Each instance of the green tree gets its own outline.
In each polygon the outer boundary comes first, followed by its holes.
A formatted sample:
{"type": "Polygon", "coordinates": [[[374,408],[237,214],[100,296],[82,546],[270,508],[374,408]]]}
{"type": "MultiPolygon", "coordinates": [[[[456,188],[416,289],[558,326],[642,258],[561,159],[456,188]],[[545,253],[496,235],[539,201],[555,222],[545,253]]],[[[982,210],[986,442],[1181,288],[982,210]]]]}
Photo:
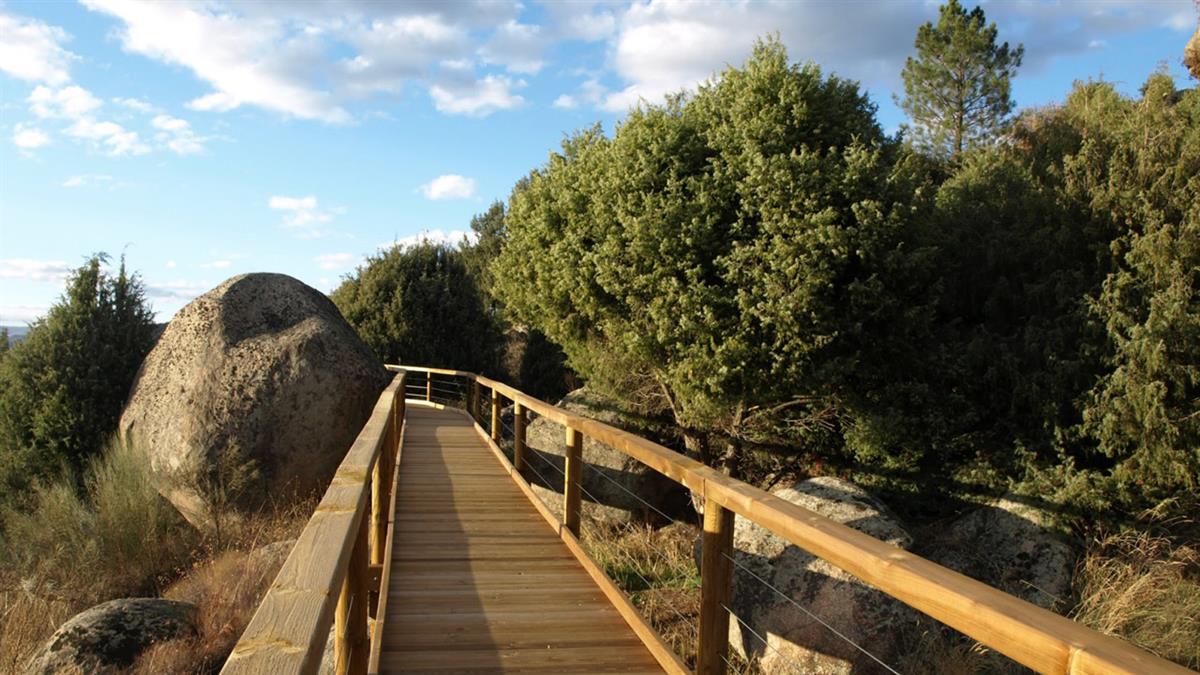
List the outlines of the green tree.
{"type": "MultiPolygon", "coordinates": [[[[1143,87],[1141,101],[1119,100],[1091,131],[1097,147],[1091,155],[1082,153],[1075,171],[1086,176],[1096,217],[1109,219],[1123,230],[1113,245],[1116,263],[1091,307],[1103,324],[1113,347],[1109,360],[1111,370],[1093,391],[1085,410],[1086,428],[1103,455],[1116,462],[1110,477],[1120,503],[1148,505],[1197,492],[1200,487],[1200,96],[1195,89],[1178,93],[1170,77],[1162,73],[1152,76],[1143,87]]],[[[1086,122],[1090,111],[1076,113],[1086,122]]]]}
{"type": "Polygon", "coordinates": [[[792,66],[777,39],[759,43],[743,68],[729,68],[689,99],[679,96],[632,111],[610,140],[596,127],[576,133],[512,195],[506,220],[508,239],[492,267],[498,289],[515,319],[538,328],[565,349],[570,365],[600,392],[648,412],[666,411],[673,416],[690,450],[707,461],[744,472],[742,445],[784,442],[795,452],[836,443],[856,405],[872,403],[854,391],[855,375],[902,360],[890,348],[910,349],[902,341],[921,325],[921,304],[902,297],[919,284],[918,257],[903,243],[921,199],[912,199],[915,177],[906,161],[893,172],[893,152],[874,119],[874,108],[853,82],[823,76],[815,65],[792,66]],[[881,342],[875,338],[890,331],[895,340],[881,342]]]}
{"type": "Polygon", "coordinates": [[[1010,94],[1010,83],[1023,59],[1023,45],[1010,49],[1008,42],[996,45],[997,29],[995,23],[988,25],[983,10],[977,7],[969,12],[956,0],[951,0],[940,7],[938,24],[928,22],[919,28],[915,42],[917,58],[909,57],[902,72],[905,96],[897,102],[914,123],[914,139],[918,145],[937,156],[955,159],[965,150],[994,136],[1007,120],[1014,107],[1010,94]]]}
{"type": "Polygon", "coordinates": [[[500,338],[496,320],[468,268],[467,257],[459,248],[424,242],[413,246],[392,248],[370,258],[340,285],[330,296],[347,320],[380,358],[389,363],[401,363],[461,369],[495,374],[500,338]]]}
{"type": "Polygon", "coordinates": [[[115,275],[101,270],[106,257],[98,253],[70,276],[65,293],[44,317],[33,325],[25,339],[13,347],[0,366],[0,454],[4,454],[0,475],[12,495],[24,492],[31,481],[52,478],[63,468],[78,472],[89,457],[100,451],[116,428],[121,410],[140,366],[154,341],[153,315],[138,277],[127,273],[123,258],[115,275]]]}

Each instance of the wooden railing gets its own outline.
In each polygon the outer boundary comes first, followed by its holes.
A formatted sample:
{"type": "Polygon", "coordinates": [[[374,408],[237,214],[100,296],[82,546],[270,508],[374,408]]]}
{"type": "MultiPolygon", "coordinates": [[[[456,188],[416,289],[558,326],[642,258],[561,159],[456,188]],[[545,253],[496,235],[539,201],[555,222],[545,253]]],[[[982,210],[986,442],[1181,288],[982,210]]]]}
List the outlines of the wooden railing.
{"type": "MultiPolygon", "coordinates": [[[[734,514],[740,515],[887,594],[1036,671],[1067,675],[1122,673],[1188,673],[1193,672],[1141,650],[1120,639],[1103,634],[737,480],[663,446],[598,421],[555,407],[502,383],[468,372],[434,368],[388,365],[389,370],[425,373],[425,398],[434,401],[434,375],[465,380],[465,404],[472,418],[481,423],[482,388],[488,389],[491,440],[501,439],[500,409],[505,398],[514,403],[513,465],[519,470],[524,465],[526,416],[528,410],[563,425],[566,450],[563,492],[563,527],[578,538],[580,527],[582,443],[585,436],[616,449],[686,487],[704,502],[701,578],[700,630],[696,656],[698,673],[724,673],[728,643],[729,612],[734,514]]],[[[678,660],[655,653],[668,672],[677,670],[678,660]]]]}
{"type": "Polygon", "coordinates": [[[341,463],[325,493],[221,672],[228,675],[281,675],[287,673],[316,673],[320,667],[332,625],[334,636],[334,661],[337,674],[366,672],[371,649],[367,620],[378,594],[393,505],[393,494],[405,408],[405,372],[398,373],[380,396],[368,420],[341,463]]]}

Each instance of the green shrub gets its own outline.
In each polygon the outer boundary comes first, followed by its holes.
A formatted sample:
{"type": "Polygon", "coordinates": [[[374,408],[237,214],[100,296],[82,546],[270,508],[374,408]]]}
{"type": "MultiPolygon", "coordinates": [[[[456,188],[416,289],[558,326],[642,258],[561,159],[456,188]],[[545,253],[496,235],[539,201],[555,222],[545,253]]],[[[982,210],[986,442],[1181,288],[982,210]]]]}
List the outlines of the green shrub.
{"type": "Polygon", "coordinates": [[[0,546],[0,574],[17,578],[35,592],[87,603],[133,594],[155,593],[162,578],[171,576],[185,564],[199,541],[174,510],[155,490],[144,453],[129,443],[115,441],[109,444],[104,454],[91,462],[85,477],[86,493],[81,497],[71,479],[34,488],[31,510],[6,509],[0,516],[4,526],[4,540],[0,546]]]}
{"type": "Polygon", "coordinates": [[[370,258],[330,294],[331,299],[366,344],[385,362],[451,368],[493,374],[498,370],[501,336],[495,319],[468,268],[468,258],[458,249],[426,242],[408,247],[397,246],[370,258]]]}
{"type": "Polygon", "coordinates": [[[127,275],[123,261],[114,275],[100,269],[107,258],[99,253],[72,274],[63,295],[43,319],[34,324],[25,339],[11,348],[0,362],[0,502],[28,504],[29,489],[34,482],[53,482],[66,472],[81,476],[89,458],[103,449],[106,440],[115,432],[121,410],[141,364],[153,343],[153,317],[137,275],[127,275]]]}

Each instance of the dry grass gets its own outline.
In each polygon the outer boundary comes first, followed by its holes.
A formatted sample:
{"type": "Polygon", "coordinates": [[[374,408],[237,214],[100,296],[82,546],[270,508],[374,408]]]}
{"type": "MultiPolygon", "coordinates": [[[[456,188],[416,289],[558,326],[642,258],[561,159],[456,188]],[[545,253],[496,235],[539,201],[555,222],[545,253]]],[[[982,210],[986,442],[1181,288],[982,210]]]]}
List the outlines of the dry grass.
{"type": "Polygon", "coordinates": [[[218,543],[191,529],[154,488],[141,453],[125,443],[114,443],[89,468],[82,497],[69,482],[37,488],[31,512],[6,511],[0,515],[3,537],[0,541],[0,672],[19,672],[38,647],[69,617],[95,604],[119,597],[158,595],[183,576],[189,578],[167,591],[200,606],[201,640],[188,665],[178,659],[179,670],[156,668],[152,672],[203,672],[214,656],[231,648],[281,561],[270,564],[246,554],[260,545],[296,537],[315,505],[316,497],[288,495],[251,516],[239,519],[218,543]]]}
{"type": "Polygon", "coordinates": [[[156,644],[142,654],[130,673],[152,675],[167,673],[179,675],[213,673],[219,671],[254,612],[285,558],[290,546],[282,548],[282,555],[262,555],[240,551],[227,551],[214,560],[197,566],[190,574],[163,595],[168,598],[190,602],[197,606],[197,635],[156,644]]]}
{"type": "Polygon", "coordinates": [[[1098,540],[1086,554],[1076,573],[1076,587],[1080,600],[1073,615],[1075,619],[1103,632],[1119,636],[1147,650],[1193,669],[1200,668],[1200,550],[1193,546],[1175,545],[1168,539],[1132,531],[1098,540]]]}
{"type": "Polygon", "coordinates": [[[237,524],[225,535],[236,548],[212,553],[200,560],[175,584],[166,590],[164,597],[189,602],[197,606],[197,635],[156,644],[141,655],[130,673],[150,675],[202,675],[218,672],[250,620],[316,505],[318,496],[298,496],[272,504],[250,517],[228,522],[237,524]]]}
{"type": "Polygon", "coordinates": [[[0,617],[0,670],[13,673],[63,621],[85,608],[113,598],[155,594],[186,566],[199,540],[153,488],[140,453],[125,443],[114,443],[90,466],[85,482],[86,494],[81,496],[70,482],[36,488],[32,512],[6,511],[2,515],[4,540],[0,542],[0,589],[0,617]]]}

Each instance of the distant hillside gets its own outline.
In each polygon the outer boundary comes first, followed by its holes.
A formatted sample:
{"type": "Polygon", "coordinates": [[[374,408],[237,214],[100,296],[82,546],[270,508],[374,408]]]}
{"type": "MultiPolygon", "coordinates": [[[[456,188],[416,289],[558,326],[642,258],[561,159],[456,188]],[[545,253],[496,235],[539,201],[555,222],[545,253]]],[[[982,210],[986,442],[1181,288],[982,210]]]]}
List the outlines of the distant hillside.
{"type": "Polygon", "coordinates": [[[27,334],[30,328],[26,325],[20,326],[6,326],[0,327],[7,330],[10,342],[11,343],[15,343],[21,341],[27,334]]]}

